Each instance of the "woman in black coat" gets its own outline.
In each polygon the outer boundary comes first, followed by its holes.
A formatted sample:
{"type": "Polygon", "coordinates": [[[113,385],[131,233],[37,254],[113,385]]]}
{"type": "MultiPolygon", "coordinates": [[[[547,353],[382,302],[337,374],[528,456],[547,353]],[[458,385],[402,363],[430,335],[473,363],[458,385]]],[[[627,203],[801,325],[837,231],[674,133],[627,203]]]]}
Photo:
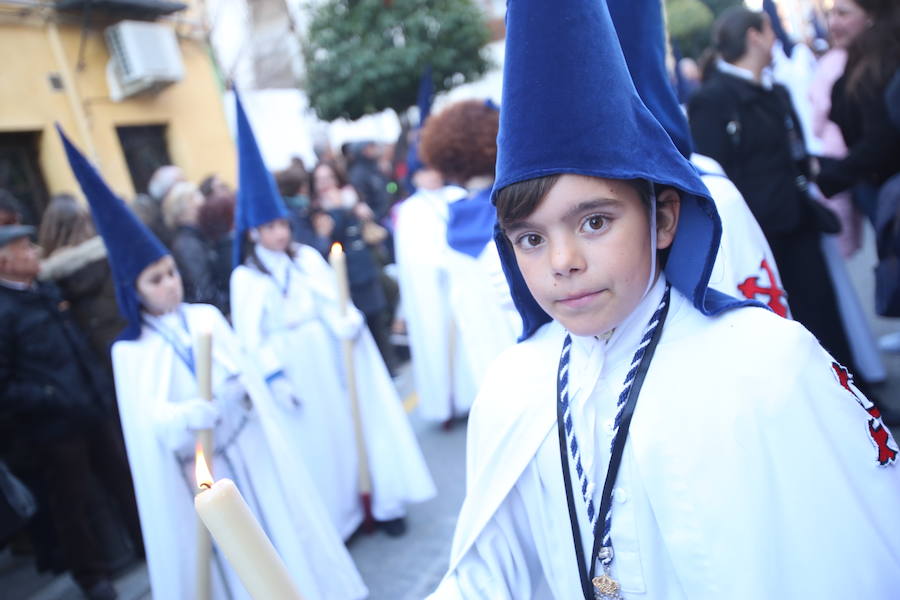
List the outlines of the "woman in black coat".
{"type": "Polygon", "coordinates": [[[723,13],[715,23],[714,39],[720,60],[689,104],[689,118],[696,151],[717,160],[744,197],[766,236],[776,260],[794,319],[806,326],[839,361],[853,369],[850,347],[838,310],[836,297],[820,243],[820,232],[840,226],[831,214],[811,200],[807,188],[811,170],[798,118],[791,103],[787,90],[766,80],[765,68],[770,64],[774,35],[767,16],[737,6],[723,13]]]}

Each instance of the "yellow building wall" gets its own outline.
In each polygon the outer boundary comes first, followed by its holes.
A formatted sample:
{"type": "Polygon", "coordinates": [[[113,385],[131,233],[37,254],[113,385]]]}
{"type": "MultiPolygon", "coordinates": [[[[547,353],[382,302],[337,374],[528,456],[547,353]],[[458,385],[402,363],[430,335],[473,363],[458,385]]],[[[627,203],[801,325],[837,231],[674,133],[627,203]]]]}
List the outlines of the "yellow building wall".
{"type": "Polygon", "coordinates": [[[179,38],[185,74],[183,80],[155,94],[137,95],[116,103],[110,99],[105,69],[109,59],[101,28],[94,28],[87,33],[83,55],[84,67],[79,70],[76,65],[81,37],[81,27],[59,24],[56,44],[53,24],[0,21],[0,56],[6,57],[0,68],[0,132],[42,131],[39,157],[41,169],[50,194],[80,191],[69,169],[62,146],[54,129],[54,123],[59,122],[70,137],[98,167],[112,189],[127,200],[132,200],[135,192],[116,130],[117,126],[166,125],[168,151],[172,162],[182,168],[190,181],[198,183],[207,175],[217,172],[226,183],[235,185],[236,161],[234,146],[226,121],[221,92],[212,64],[203,43],[190,39],[179,38]],[[62,76],[70,89],[53,90],[49,77],[54,74],[62,76]]]}

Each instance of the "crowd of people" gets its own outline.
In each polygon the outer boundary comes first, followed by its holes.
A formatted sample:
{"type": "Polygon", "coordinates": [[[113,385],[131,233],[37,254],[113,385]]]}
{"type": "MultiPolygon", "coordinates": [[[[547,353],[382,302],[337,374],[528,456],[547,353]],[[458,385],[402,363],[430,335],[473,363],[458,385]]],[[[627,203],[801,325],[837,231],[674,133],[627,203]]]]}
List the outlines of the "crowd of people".
{"type": "MultiPolygon", "coordinates": [[[[368,141],[347,143],[338,154],[325,149],[311,170],[300,161],[268,173],[237,99],[238,189],[214,175],[192,183],[176,165],[159,167],[144,193],[126,207],[61,132],[83,199],[69,193],[53,197],[38,228],[21,224],[16,198],[0,190],[0,377],[5,389],[0,421],[0,479],[23,484],[19,510],[9,500],[1,534],[22,552],[29,547],[40,570],[69,570],[88,598],[116,598],[110,579],[121,566],[146,555],[154,596],[190,597],[193,587],[191,481],[197,431],[215,431],[214,472],[235,479],[309,598],[365,598],[367,591],[342,543],[370,518],[389,535],[404,534],[406,506],[436,492],[391,380],[401,363],[391,334],[407,332],[420,415],[449,428],[472,409],[469,481],[448,575],[434,598],[587,597],[593,575],[660,598],[693,597],[682,559],[699,551],[682,531],[696,516],[671,500],[697,484],[691,501],[720,527],[695,526],[725,573],[747,564],[744,592],[713,578],[695,586],[743,597],[833,589],[843,556],[760,583],[766,559],[751,541],[793,556],[831,540],[799,511],[809,499],[787,482],[798,474],[800,442],[824,454],[842,437],[853,437],[852,449],[804,481],[812,494],[827,488],[835,501],[819,507],[830,518],[845,514],[870,543],[879,521],[862,519],[869,499],[897,491],[896,480],[867,474],[842,486],[837,475],[873,445],[880,466],[893,466],[898,449],[874,403],[886,373],[861,303],[873,303],[880,315],[900,318],[900,7],[893,0],[834,0],[827,45],[788,38],[770,1],[763,12],[732,7],[715,20],[711,48],[697,67],[689,58],[668,62],[663,18],[657,1],[608,0],[590,8],[574,0],[551,9],[524,0],[509,16],[503,103],[473,99],[449,104],[409,134],[410,159],[394,162],[390,148],[368,141]],[[632,490],[633,506],[617,490],[613,523],[611,485],[598,487],[615,460],[621,409],[638,366],[653,359],[644,402],[665,417],[636,419],[629,466],[613,483],[632,490]],[[866,220],[875,231],[879,262],[875,298],[858,298],[843,262],[860,248],[866,220]],[[193,339],[204,326],[213,330],[213,401],[199,397],[193,339]],[[751,407],[762,384],[783,395],[766,399],[781,425],[749,409],[728,408],[710,416],[709,405],[727,388],[751,407]],[[765,518],[791,518],[797,532],[788,544],[758,542],[754,532],[765,518]],[[336,242],[345,254],[350,306],[345,308],[328,260],[336,242]],[[652,397],[691,376],[699,389],[666,405],[652,397]],[[705,478],[685,471],[716,443],[721,456],[705,478]],[[613,308],[595,306],[593,291],[576,280],[614,289],[613,308]],[[565,62],[579,42],[594,53],[579,70],[565,62]],[[580,539],[605,539],[586,568],[580,539]],[[825,416],[814,413],[815,402],[853,400],[825,416]],[[736,481],[729,457],[752,467],[749,478],[736,481]],[[745,511],[747,522],[726,525],[725,506],[745,511]],[[558,438],[551,403],[540,403],[548,386],[557,393],[558,438]],[[755,426],[776,431],[737,449],[755,426]],[[873,493],[857,503],[847,488],[869,484],[873,493]],[[553,29],[574,22],[565,43],[550,40],[553,29]],[[781,498],[783,505],[767,504],[756,484],[781,498]],[[784,458],[777,469],[767,462],[768,451],[784,458]],[[657,359],[653,350],[670,311],[657,359]],[[654,435],[669,444],[661,459],[654,435]],[[566,233],[578,219],[576,246],[566,233]]],[[[215,597],[242,596],[233,571],[215,560],[215,597]]],[[[880,339],[881,349],[900,352],[900,333],[880,339]]],[[[898,581],[869,579],[874,597],[898,581]]]]}

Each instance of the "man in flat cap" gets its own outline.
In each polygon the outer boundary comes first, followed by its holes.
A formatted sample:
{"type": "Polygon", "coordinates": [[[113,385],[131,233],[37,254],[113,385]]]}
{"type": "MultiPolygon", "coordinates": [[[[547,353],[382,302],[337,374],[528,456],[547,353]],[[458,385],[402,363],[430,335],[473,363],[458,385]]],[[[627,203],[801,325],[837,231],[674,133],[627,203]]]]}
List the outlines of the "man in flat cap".
{"type": "Polygon", "coordinates": [[[68,308],[52,284],[35,281],[39,268],[39,251],[31,239],[35,228],[25,225],[0,225],[0,418],[0,453],[37,496],[40,509],[49,520],[65,564],[89,599],[116,599],[116,591],[110,583],[105,530],[117,522],[110,511],[110,503],[103,489],[111,494],[131,532],[139,533],[139,525],[121,440],[110,417],[111,387],[99,368],[99,363],[69,314],[68,308]]]}

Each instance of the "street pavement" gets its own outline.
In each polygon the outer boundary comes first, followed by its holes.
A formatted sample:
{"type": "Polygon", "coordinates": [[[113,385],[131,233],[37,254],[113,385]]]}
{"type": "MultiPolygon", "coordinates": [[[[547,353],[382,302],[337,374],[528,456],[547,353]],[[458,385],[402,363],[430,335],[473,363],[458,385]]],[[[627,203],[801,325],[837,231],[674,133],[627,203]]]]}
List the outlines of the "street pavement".
{"type": "MultiPolygon", "coordinates": [[[[439,426],[419,420],[414,410],[416,402],[408,364],[397,379],[398,391],[411,415],[411,420],[438,489],[438,496],[431,501],[410,507],[407,535],[393,539],[378,531],[372,535],[358,534],[349,541],[349,549],[365,582],[369,586],[371,600],[421,600],[437,585],[446,568],[455,520],[464,495],[465,423],[459,423],[451,432],[445,432],[439,426]]],[[[70,576],[35,575],[29,558],[12,558],[8,551],[0,552],[0,600],[80,600],[81,596],[70,576]]],[[[870,229],[866,229],[866,246],[848,262],[848,269],[876,336],[900,330],[900,320],[877,318],[872,310],[874,287],[873,271],[875,256],[870,229]]],[[[897,429],[900,424],[900,354],[884,355],[889,380],[875,388],[887,420],[897,429]]],[[[122,600],[150,600],[149,587],[145,566],[140,564],[120,575],[115,582],[122,600]]]]}
{"type": "MultiPolygon", "coordinates": [[[[395,382],[406,409],[411,412],[410,419],[438,490],[437,496],[430,501],[409,507],[408,530],[405,536],[392,538],[379,531],[370,534],[358,533],[348,541],[348,547],[360,573],[370,592],[369,600],[421,600],[435,587],[446,570],[456,517],[464,495],[465,443],[465,422],[457,422],[451,431],[444,431],[439,424],[425,422],[416,416],[417,397],[413,389],[410,365],[406,363],[395,382]]],[[[70,576],[37,575],[29,557],[19,558],[11,556],[8,550],[0,553],[0,600],[81,600],[83,596],[70,576]]],[[[128,569],[117,578],[115,584],[122,600],[151,600],[149,582],[145,564],[139,564],[128,569]]]]}

